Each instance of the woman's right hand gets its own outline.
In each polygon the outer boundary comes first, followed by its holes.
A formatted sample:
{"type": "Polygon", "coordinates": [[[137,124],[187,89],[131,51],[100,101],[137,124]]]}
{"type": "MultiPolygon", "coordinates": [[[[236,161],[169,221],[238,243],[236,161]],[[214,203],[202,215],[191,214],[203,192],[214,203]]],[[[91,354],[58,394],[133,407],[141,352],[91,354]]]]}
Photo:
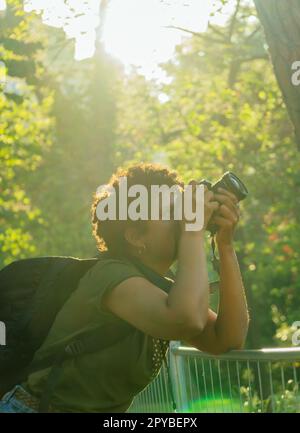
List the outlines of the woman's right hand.
{"type": "Polygon", "coordinates": [[[215,195],[205,184],[204,189],[204,226],[203,228],[205,231],[211,218],[214,212],[219,209],[220,203],[215,199],[215,195]]]}
{"type": "MultiPolygon", "coordinates": [[[[201,205],[204,205],[204,219],[202,227],[198,230],[194,230],[191,232],[204,232],[206,229],[211,218],[213,213],[218,209],[220,205],[218,201],[215,200],[214,193],[208,189],[209,188],[204,184],[204,203],[201,203],[201,205]]],[[[193,186],[193,193],[192,197],[193,203],[193,211],[199,207],[197,202],[198,198],[196,192],[196,186],[200,184],[194,180],[193,180],[188,183],[193,186]]],[[[189,221],[184,217],[182,223],[182,232],[186,232],[186,224],[193,224],[195,221],[189,221]]]]}

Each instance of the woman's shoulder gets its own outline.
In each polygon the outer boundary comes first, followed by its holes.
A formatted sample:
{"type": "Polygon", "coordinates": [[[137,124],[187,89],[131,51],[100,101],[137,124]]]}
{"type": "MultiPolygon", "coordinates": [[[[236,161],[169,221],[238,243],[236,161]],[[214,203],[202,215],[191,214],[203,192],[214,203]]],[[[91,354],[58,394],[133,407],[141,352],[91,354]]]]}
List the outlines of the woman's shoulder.
{"type": "Polygon", "coordinates": [[[131,277],[143,277],[142,272],[138,269],[136,265],[128,259],[124,257],[111,257],[105,255],[99,258],[95,264],[89,271],[85,276],[87,280],[91,281],[92,279],[101,280],[103,284],[107,283],[114,284],[119,283],[124,280],[131,277]]]}
{"type": "Polygon", "coordinates": [[[136,266],[135,262],[126,257],[117,257],[119,256],[113,257],[114,256],[104,255],[102,256],[100,255],[94,267],[92,268],[99,270],[108,268],[121,269],[125,270],[126,269],[130,269],[138,271],[138,267],[136,266]]]}

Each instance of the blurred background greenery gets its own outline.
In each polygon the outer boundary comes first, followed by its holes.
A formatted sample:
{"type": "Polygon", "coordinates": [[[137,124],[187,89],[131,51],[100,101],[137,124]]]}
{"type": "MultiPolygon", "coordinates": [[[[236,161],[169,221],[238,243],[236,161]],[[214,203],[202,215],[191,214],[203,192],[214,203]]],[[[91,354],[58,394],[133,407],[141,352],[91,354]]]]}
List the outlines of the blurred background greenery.
{"type": "Polygon", "coordinates": [[[93,55],[79,61],[74,56],[74,39],[67,37],[61,25],[47,26],[36,12],[24,12],[22,0],[7,0],[0,16],[0,267],[16,259],[41,255],[68,255],[84,257],[95,255],[96,249],[91,233],[90,208],[93,193],[99,185],[106,182],[116,167],[135,161],[163,162],[178,170],[185,180],[192,178],[206,178],[214,180],[227,170],[235,172],[249,186],[250,196],[242,205],[242,218],[236,234],[236,245],[250,308],[251,324],[247,344],[249,348],[291,345],[291,324],[300,318],[299,246],[300,242],[300,181],[299,172],[300,154],[295,144],[293,132],[268,55],[266,42],[253,2],[232,0],[230,9],[226,0],[213,2],[209,24],[205,32],[174,28],[169,30],[188,34],[176,47],[173,56],[159,66],[167,80],[148,79],[138,68],[125,69],[121,62],[103,49],[102,24],[110,1],[100,1],[100,19],[93,55]],[[213,23],[214,16],[226,14],[226,18],[219,24],[213,23]]]}

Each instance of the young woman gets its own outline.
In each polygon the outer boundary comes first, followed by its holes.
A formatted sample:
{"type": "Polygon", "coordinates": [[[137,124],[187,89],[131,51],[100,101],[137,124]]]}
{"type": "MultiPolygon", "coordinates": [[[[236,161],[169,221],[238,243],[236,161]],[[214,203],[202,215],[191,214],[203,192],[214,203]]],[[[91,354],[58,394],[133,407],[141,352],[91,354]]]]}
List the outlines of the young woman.
{"type": "MultiPolygon", "coordinates": [[[[242,348],[246,337],[248,325],[248,313],[242,280],[233,244],[234,230],[239,218],[239,211],[236,196],[222,189],[215,194],[206,189],[204,204],[204,227],[196,231],[185,231],[185,220],[178,222],[174,218],[142,221],[122,220],[99,220],[97,216],[97,205],[107,197],[107,193],[95,194],[92,210],[93,233],[100,251],[107,251],[102,257],[81,280],[78,288],[60,311],[46,340],[36,354],[34,362],[52,353],[75,336],[90,329],[107,329],[111,326],[129,327],[129,333],[104,349],[65,362],[62,375],[52,394],[49,412],[123,412],[128,409],[135,395],[151,382],[158,373],[170,340],[180,340],[198,349],[215,354],[220,354],[229,350],[242,348]],[[209,285],[205,249],[206,228],[209,222],[219,225],[216,239],[220,260],[220,295],[218,313],[209,309],[209,285]],[[178,262],[175,282],[171,283],[167,291],[147,279],[137,262],[159,277],[164,277],[177,258],[178,262]]],[[[49,373],[49,368],[30,375],[25,383],[18,385],[0,401],[0,412],[37,412],[49,373]]],[[[120,178],[127,177],[128,186],[143,185],[149,192],[152,185],[183,186],[177,174],[163,167],[149,164],[140,164],[117,172],[110,181],[118,195],[120,178]]]]}

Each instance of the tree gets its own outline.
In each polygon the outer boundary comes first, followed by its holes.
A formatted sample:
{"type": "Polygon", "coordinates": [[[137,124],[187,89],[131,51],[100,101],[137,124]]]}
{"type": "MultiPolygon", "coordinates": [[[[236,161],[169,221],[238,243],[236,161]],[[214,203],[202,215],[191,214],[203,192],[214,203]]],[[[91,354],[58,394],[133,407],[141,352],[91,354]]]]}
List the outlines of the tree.
{"type": "Polygon", "coordinates": [[[296,74],[299,76],[300,62],[299,33],[300,35],[300,5],[298,0],[287,0],[283,2],[279,0],[255,0],[258,15],[265,29],[266,38],[268,42],[276,76],[284,98],[289,114],[294,126],[297,143],[300,151],[300,80],[297,78],[293,84],[292,76],[296,74]]]}

